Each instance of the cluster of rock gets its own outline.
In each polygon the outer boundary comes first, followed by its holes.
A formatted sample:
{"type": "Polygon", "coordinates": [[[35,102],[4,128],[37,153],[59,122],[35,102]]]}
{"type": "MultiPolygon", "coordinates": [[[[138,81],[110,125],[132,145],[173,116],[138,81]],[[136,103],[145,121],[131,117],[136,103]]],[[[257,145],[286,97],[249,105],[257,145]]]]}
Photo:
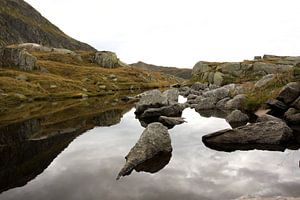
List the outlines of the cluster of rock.
{"type": "Polygon", "coordinates": [[[167,165],[171,157],[172,148],[171,141],[168,131],[168,129],[184,122],[184,120],[180,117],[184,108],[178,101],[179,92],[178,89],[170,89],[162,93],[158,90],[153,90],[145,92],[136,97],[140,99],[136,104],[136,110],[135,112],[136,116],[140,121],[142,126],[146,127],[136,144],[130,151],[126,157],[126,163],[120,171],[117,177],[117,180],[123,176],[129,175],[133,170],[154,173],[161,169],[166,165],[167,165]]]}
{"type": "Polygon", "coordinates": [[[190,87],[185,87],[181,88],[180,94],[187,97],[186,107],[195,108],[196,111],[205,116],[209,113],[213,114],[214,113],[219,117],[226,118],[229,123],[234,126],[234,124],[244,124],[248,122],[249,118],[248,116],[240,111],[243,109],[243,104],[246,98],[245,95],[245,90],[242,86],[234,84],[230,84],[220,87],[216,85],[210,84],[201,83],[197,82],[190,87]],[[211,112],[216,111],[218,112],[211,112]]]}
{"type": "MultiPolygon", "coordinates": [[[[193,108],[203,116],[209,117],[213,116],[226,119],[226,121],[234,128],[220,131],[202,137],[205,145],[213,149],[225,151],[243,150],[258,149],[283,151],[292,143],[299,140],[293,129],[292,125],[299,126],[300,124],[300,115],[299,106],[300,100],[299,96],[300,92],[300,83],[298,82],[289,83],[281,91],[276,100],[274,100],[267,102],[271,108],[270,115],[261,115],[256,121],[252,120],[250,124],[250,115],[243,113],[243,105],[246,99],[245,93],[245,89],[239,85],[233,84],[229,84],[221,87],[197,82],[190,87],[184,87],[180,89],[180,94],[187,97],[187,101],[185,107],[189,107],[193,108]]],[[[261,80],[260,79],[256,84],[258,88],[267,83],[261,80]]]]}
{"type": "Polygon", "coordinates": [[[0,48],[0,67],[9,67],[7,68],[13,67],[17,68],[21,70],[27,71],[31,71],[39,68],[36,63],[37,59],[35,56],[31,55],[28,51],[24,49],[7,47],[2,47],[4,48],[0,48]]]}
{"type": "Polygon", "coordinates": [[[102,67],[107,68],[114,68],[123,67],[127,67],[128,65],[122,62],[117,56],[114,52],[106,51],[99,51],[95,53],[93,58],[93,62],[97,64],[102,67]]]}
{"type": "Polygon", "coordinates": [[[262,57],[256,56],[254,60],[249,61],[237,62],[228,62],[222,63],[214,62],[198,61],[193,68],[192,74],[194,79],[199,80],[200,82],[218,85],[224,85],[230,83],[236,82],[242,78],[248,79],[251,77],[256,77],[263,76],[269,74],[281,73],[295,70],[294,71],[295,75],[299,76],[300,74],[299,65],[300,61],[300,57],[282,56],[265,55],[262,57]]]}
{"type": "Polygon", "coordinates": [[[136,110],[135,112],[136,116],[140,121],[142,126],[145,127],[150,123],[155,122],[160,122],[169,128],[171,128],[178,124],[185,122],[180,117],[185,106],[178,103],[179,90],[174,88],[165,91],[163,93],[158,90],[152,90],[141,94],[140,100],[136,105],[136,110]]]}

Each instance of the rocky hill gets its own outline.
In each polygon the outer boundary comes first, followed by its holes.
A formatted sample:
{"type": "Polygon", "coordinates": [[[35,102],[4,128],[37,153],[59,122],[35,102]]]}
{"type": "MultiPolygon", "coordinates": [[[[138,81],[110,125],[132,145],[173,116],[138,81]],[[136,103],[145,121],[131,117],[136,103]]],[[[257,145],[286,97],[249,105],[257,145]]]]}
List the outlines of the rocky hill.
{"type": "Polygon", "coordinates": [[[190,69],[184,68],[168,67],[158,66],[150,64],[149,64],[142,62],[136,62],[138,63],[134,63],[130,65],[133,66],[140,68],[146,69],[151,71],[155,71],[169,75],[171,75],[179,78],[186,79],[190,79],[192,74],[192,70],[190,69]]]}
{"type": "Polygon", "coordinates": [[[193,80],[196,81],[218,85],[223,85],[231,83],[241,83],[249,81],[257,80],[266,75],[271,74],[278,74],[289,73],[294,74],[296,78],[300,80],[300,56],[283,56],[267,55],[262,56],[257,56],[252,60],[246,60],[242,62],[212,62],[200,61],[194,65],[192,73],[193,80]]]}
{"type": "Polygon", "coordinates": [[[23,0],[0,0],[0,25],[1,29],[0,34],[0,46],[4,46],[12,44],[21,43],[36,43],[51,47],[64,48],[72,50],[96,50],[87,44],[78,41],[68,36],[64,33],[58,28],[46,19],[36,10],[23,0]]]}

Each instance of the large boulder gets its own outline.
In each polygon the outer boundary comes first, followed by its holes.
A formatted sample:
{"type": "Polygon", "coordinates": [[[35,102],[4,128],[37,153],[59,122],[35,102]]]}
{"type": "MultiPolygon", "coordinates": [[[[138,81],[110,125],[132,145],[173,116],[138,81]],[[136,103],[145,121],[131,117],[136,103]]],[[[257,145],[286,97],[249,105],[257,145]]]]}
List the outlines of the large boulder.
{"type": "Polygon", "coordinates": [[[121,61],[119,59],[117,56],[114,52],[106,51],[99,51],[95,53],[93,60],[96,63],[100,66],[106,68],[111,68],[126,67],[127,65],[121,61]]]}
{"type": "Polygon", "coordinates": [[[232,129],[228,129],[220,131],[208,135],[204,135],[202,139],[205,145],[213,149],[224,151],[245,150],[255,149],[270,150],[277,150],[282,151],[286,148],[288,143],[293,139],[293,132],[286,124],[286,123],[280,120],[270,120],[246,125],[238,128],[232,129]]]}
{"type": "Polygon", "coordinates": [[[199,62],[195,64],[192,71],[192,75],[197,75],[208,72],[212,69],[211,68],[208,64],[208,63],[203,61],[199,61],[199,62]]]}
{"type": "Polygon", "coordinates": [[[225,63],[221,65],[221,72],[226,74],[230,74],[235,76],[239,76],[241,75],[243,71],[241,69],[241,63],[239,62],[228,62],[230,63],[225,63]]]}
{"type": "Polygon", "coordinates": [[[39,68],[36,64],[37,58],[32,55],[25,50],[25,49],[12,48],[6,47],[8,48],[0,48],[0,67],[13,67],[17,68],[21,70],[27,71],[31,71],[39,68]]]}
{"type": "Polygon", "coordinates": [[[135,114],[139,115],[143,113],[146,109],[151,108],[157,108],[168,105],[168,100],[166,96],[162,94],[159,90],[150,90],[152,91],[148,91],[142,94],[140,99],[138,103],[137,101],[135,114]]]}
{"type": "Polygon", "coordinates": [[[279,100],[286,104],[289,104],[296,100],[299,97],[300,93],[300,82],[290,82],[292,83],[288,83],[280,92],[277,98],[279,100]]]}
{"type": "Polygon", "coordinates": [[[138,141],[135,145],[130,151],[125,158],[126,162],[124,166],[120,171],[117,177],[117,181],[121,176],[125,176],[130,174],[135,167],[144,162],[152,158],[162,152],[170,152],[172,151],[171,140],[168,131],[168,129],[160,123],[156,122],[148,125],[148,126],[143,132],[138,141]]]}

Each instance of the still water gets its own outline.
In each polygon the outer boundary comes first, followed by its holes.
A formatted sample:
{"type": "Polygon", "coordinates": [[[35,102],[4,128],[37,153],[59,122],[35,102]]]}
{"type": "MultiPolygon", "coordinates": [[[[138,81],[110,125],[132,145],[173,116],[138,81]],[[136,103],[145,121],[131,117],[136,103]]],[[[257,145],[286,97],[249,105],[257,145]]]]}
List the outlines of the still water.
{"type": "MultiPolygon", "coordinates": [[[[115,122],[104,123],[111,110],[106,111],[106,117],[84,119],[86,130],[75,132],[76,128],[82,121],[77,119],[76,123],[72,123],[57,134],[52,131],[51,138],[60,137],[51,142],[44,133],[35,134],[31,140],[29,146],[36,145],[36,150],[27,156],[15,154],[21,157],[22,162],[18,160],[14,163],[22,163],[22,169],[14,168],[13,163],[1,166],[1,170],[12,175],[3,176],[11,181],[0,180],[3,191],[0,195],[0,200],[56,200],[60,199],[69,200],[144,199],[201,199],[224,200],[237,198],[244,195],[275,196],[293,196],[300,197],[300,170],[298,164],[300,157],[299,151],[286,150],[285,152],[257,151],[237,151],[230,153],[215,151],[204,146],[201,139],[203,135],[222,129],[230,127],[224,119],[212,117],[207,118],[201,116],[192,109],[185,109],[182,116],[188,121],[169,130],[173,149],[171,158],[161,170],[155,173],[139,172],[134,171],[128,176],[123,177],[116,182],[116,176],[125,163],[125,157],[131,148],[136,142],[144,129],[134,115],[134,108],[130,106],[117,115],[120,120],[112,120],[115,122]],[[64,143],[54,148],[50,143],[57,143],[63,139],[64,143]],[[65,138],[60,138],[64,133],[72,134],[65,138]],[[39,151],[48,152],[40,156],[39,151]],[[47,142],[35,144],[42,140],[47,142]],[[74,130],[70,130],[70,126],[74,126],[74,130]],[[5,169],[8,165],[12,170],[5,169]]],[[[43,128],[50,126],[47,122],[53,114],[43,118],[43,128]]]]}

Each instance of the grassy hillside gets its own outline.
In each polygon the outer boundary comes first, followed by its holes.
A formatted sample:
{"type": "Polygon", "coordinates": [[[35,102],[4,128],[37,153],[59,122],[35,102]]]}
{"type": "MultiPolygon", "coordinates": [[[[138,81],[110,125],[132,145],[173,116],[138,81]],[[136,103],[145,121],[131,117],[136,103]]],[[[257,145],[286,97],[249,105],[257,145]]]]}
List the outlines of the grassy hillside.
{"type": "Polygon", "coordinates": [[[13,68],[0,68],[0,108],[3,108],[24,102],[42,100],[57,100],[69,98],[80,98],[110,94],[116,91],[129,90],[141,90],[149,88],[155,88],[168,86],[177,82],[175,78],[165,76],[157,72],[150,72],[143,69],[132,67],[126,67],[111,69],[103,68],[98,65],[91,62],[90,57],[94,54],[91,52],[77,52],[82,58],[82,60],[68,54],[59,54],[51,52],[31,52],[38,59],[37,63],[41,69],[30,72],[21,71],[13,68]]]}

